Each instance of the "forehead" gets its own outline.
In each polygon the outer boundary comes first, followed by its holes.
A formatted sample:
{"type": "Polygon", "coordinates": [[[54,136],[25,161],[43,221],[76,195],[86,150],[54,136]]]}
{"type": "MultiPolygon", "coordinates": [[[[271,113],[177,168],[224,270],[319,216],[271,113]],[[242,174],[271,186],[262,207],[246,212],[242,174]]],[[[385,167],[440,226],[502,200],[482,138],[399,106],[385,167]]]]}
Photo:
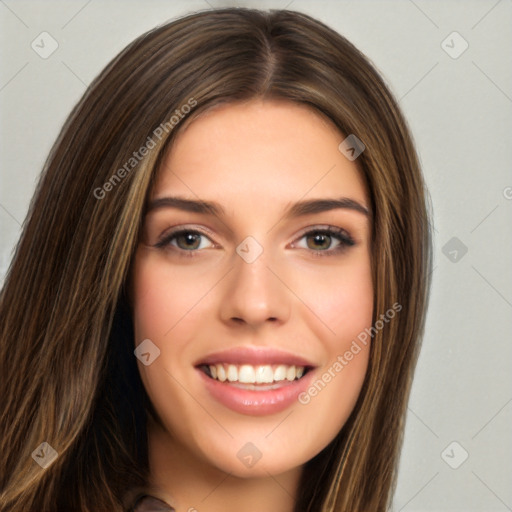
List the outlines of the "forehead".
{"type": "Polygon", "coordinates": [[[223,105],[202,114],[192,121],[178,135],[159,170],[153,197],[159,197],[170,193],[242,204],[261,201],[296,201],[304,197],[328,196],[333,197],[341,194],[361,202],[366,202],[366,193],[363,179],[356,163],[346,159],[337,147],[345,137],[330,120],[311,108],[290,101],[254,100],[249,102],[223,105]]]}

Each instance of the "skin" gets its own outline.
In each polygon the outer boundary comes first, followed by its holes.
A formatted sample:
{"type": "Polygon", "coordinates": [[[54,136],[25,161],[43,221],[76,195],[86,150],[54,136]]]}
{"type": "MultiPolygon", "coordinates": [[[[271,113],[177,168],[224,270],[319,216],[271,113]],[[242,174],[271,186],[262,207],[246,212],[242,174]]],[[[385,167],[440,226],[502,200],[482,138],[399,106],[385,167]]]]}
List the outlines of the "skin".
{"type": "Polygon", "coordinates": [[[171,196],[217,201],[226,211],[222,217],[163,207],[147,213],[133,268],[133,308],[136,345],[148,338],[160,349],[160,356],[147,366],[138,361],[141,378],[162,424],[150,420],[148,426],[151,481],[157,494],[181,511],[292,511],[302,466],[334,439],[353,409],[367,370],[369,347],[365,346],[307,405],[296,402],[281,413],[257,416],[232,411],[211,397],[193,364],[210,353],[233,347],[275,347],[313,361],[318,379],[349,349],[359,333],[371,326],[373,293],[370,259],[370,220],[364,213],[345,208],[286,219],[283,211],[298,200],[348,197],[369,209],[368,193],[356,163],[348,160],[337,148],[345,137],[328,121],[310,108],[285,101],[255,100],[218,107],[197,118],[180,133],[160,170],[150,200],[171,196]],[[154,245],[176,226],[209,231],[189,250],[186,240],[176,238],[161,248],[154,245]],[[343,228],[355,243],[336,253],[339,241],[335,236],[315,242],[315,233],[305,236],[303,232],[328,226],[343,228]],[[264,251],[253,263],[246,263],[235,250],[247,236],[253,236],[264,251]],[[236,453],[249,441],[263,454],[251,469],[242,464],[236,453]]]}

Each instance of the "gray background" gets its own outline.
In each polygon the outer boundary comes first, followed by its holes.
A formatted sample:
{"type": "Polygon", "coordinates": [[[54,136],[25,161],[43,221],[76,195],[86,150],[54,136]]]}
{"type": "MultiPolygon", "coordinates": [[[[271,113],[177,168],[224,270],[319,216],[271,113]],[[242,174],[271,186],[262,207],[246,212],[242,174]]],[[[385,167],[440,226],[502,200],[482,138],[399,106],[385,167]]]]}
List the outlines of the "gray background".
{"type": "Polygon", "coordinates": [[[288,8],[311,14],[345,35],[373,61],[397,97],[414,134],[433,204],[435,232],[435,256],[432,295],[424,343],[410,400],[403,454],[393,511],[512,511],[511,460],[512,378],[511,361],[512,304],[511,225],[512,193],[511,152],[512,114],[512,0],[433,1],[417,0],[373,1],[214,1],[28,1],[0,0],[1,45],[0,98],[1,125],[0,220],[0,283],[7,268],[42,165],[68,113],[90,83],[108,61],[139,34],[170,19],[194,10],[224,6],[245,6],[267,8],[288,8]],[[33,41],[40,52],[50,50],[52,42],[43,32],[47,31],[58,44],[56,52],[44,59],[30,46],[33,41]]]}

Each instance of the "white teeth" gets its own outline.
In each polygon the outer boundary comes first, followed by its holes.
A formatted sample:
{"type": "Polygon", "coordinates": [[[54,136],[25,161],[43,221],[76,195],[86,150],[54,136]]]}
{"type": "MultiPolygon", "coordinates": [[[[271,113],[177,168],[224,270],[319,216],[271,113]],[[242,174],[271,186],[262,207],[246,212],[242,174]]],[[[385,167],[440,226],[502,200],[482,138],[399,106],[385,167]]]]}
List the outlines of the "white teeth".
{"type": "Polygon", "coordinates": [[[239,381],[238,380],[238,368],[234,365],[228,365],[227,375],[227,379],[231,382],[239,381]]]}
{"type": "Polygon", "coordinates": [[[245,384],[270,384],[274,382],[291,381],[301,378],[304,374],[305,368],[301,367],[282,365],[275,366],[267,365],[261,365],[255,366],[247,364],[242,365],[226,364],[218,364],[214,365],[209,365],[209,369],[211,377],[222,382],[228,381],[231,382],[237,382],[245,384]]]}
{"type": "Polygon", "coordinates": [[[239,373],[238,377],[239,382],[244,383],[255,383],[256,381],[256,375],[254,367],[250,365],[242,365],[239,369],[239,373]]]}
{"type": "Polygon", "coordinates": [[[288,381],[292,381],[295,379],[296,375],[296,370],[295,366],[290,366],[292,367],[288,367],[286,374],[286,378],[288,381]]]}
{"type": "Polygon", "coordinates": [[[287,372],[287,367],[283,365],[279,365],[274,371],[274,380],[276,381],[280,381],[285,380],[287,372]]]}
{"type": "Polygon", "coordinates": [[[226,381],[226,373],[223,365],[218,365],[216,366],[217,372],[217,379],[221,381],[222,382],[226,381]]]}
{"type": "Polygon", "coordinates": [[[271,367],[269,366],[258,366],[256,369],[256,383],[272,383],[274,379],[274,375],[271,367]]]}

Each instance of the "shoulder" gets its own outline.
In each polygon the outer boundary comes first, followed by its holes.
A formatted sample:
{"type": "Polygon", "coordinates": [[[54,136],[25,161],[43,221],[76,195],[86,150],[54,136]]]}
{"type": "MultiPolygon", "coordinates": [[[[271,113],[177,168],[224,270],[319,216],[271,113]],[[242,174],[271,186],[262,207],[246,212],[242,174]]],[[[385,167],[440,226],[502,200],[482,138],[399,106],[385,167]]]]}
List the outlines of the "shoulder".
{"type": "Polygon", "coordinates": [[[175,509],[163,501],[150,495],[144,495],[139,497],[138,497],[129,512],[175,512],[175,509]]]}

